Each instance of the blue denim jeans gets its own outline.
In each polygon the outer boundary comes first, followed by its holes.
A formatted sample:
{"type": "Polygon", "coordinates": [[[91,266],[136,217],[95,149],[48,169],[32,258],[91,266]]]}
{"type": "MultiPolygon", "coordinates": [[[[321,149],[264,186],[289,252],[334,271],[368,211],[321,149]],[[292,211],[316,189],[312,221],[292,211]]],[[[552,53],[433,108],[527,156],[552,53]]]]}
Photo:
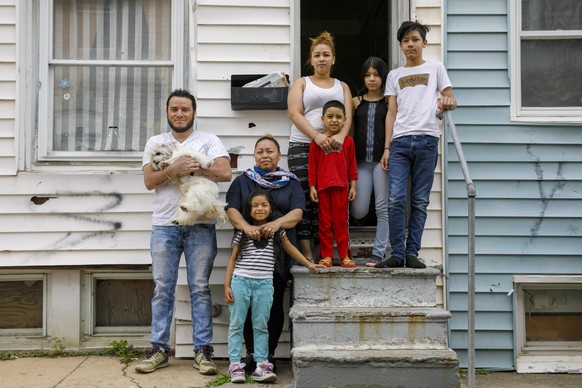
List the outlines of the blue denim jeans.
{"type": "Polygon", "coordinates": [[[421,241],[427,215],[430,193],[434,178],[434,172],[438,158],[438,138],[426,135],[410,135],[396,138],[391,141],[388,173],[389,177],[389,192],[388,209],[390,233],[390,241],[392,249],[392,254],[399,262],[403,262],[408,255],[418,257],[418,252],[421,247],[421,241]],[[407,191],[410,178],[410,215],[408,225],[408,236],[405,241],[407,191]]]}
{"type": "Polygon", "coordinates": [[[387,207],[388,203],[388,173],[382,169],[380,163],[358,162],[358,179],[356,182],[356,190],[357,194],[356,198],[351,204],[351,215],[356,219],[364,218],[368,213],[370,205],[371,194],[373,188],[375,199],[375,209],[377,221],[377,227],[372,255],[383,258],[389,243],[389,232],[388,211],[387,207]]]}
{"type": "Polygon", "coordinates": [[[169,350],[169,339],[174,307],[175,295],[180,259],[184,252],[191,303],[191,315],[193,330],[192,339],[195,351],[199,350],[202,346],[209,345],[212,339],[212,305],[209,284],[209,279],[217,252],[217,248],[215,228],[214,224],[199,224],[190,226],[153,226],[150,245],[152,260],[152,270],[155,287],[152,305],[151,344],[169,350]]]}
{"type": "Polygon", "coordinates": [[[256,279],[233,275],[231,282],[231,287],[234,297],[234,303],[229,306],[230,316],[230,323],[228,333],[228,352],[230,362],[240,362],[242,355],[243,331],[249,308],[251,309],[252,315],[253,338],[254,342],[254,360],[258,363],[267,360],[269,345],[269,339],[268,324],[273,298],[274,289],[273,286],[273,279],[256,279]]]}

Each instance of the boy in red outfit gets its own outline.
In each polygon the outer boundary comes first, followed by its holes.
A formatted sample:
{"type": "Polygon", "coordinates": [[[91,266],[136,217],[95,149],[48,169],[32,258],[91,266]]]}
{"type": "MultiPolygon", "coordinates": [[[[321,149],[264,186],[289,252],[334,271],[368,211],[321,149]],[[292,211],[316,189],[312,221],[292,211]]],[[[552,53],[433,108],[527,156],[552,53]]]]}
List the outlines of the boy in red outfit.
{"type": "MultiPolygon", "coordinates": [[[[356,267],[349,252],[348,209],[348,203],[356,198],[356,181],[358,176],[356,163],[354,142],[352,138],[347,135],[341,149],[325,152],[313,140],[310,145],[308,164],[308,181],[310,188],[310,196],[312,201],[318,203],[318,226],[320,241],[320,257],[319,264],[332,268],[333,242],[334,233],[342,268],[352,268],[356,267]]],[[[322,111],[322,121],[326,129],[325,136],[330,137],[338,133],[346,122],[345,107],[340,101],[332,100],[325,104],[322,111]]]]}

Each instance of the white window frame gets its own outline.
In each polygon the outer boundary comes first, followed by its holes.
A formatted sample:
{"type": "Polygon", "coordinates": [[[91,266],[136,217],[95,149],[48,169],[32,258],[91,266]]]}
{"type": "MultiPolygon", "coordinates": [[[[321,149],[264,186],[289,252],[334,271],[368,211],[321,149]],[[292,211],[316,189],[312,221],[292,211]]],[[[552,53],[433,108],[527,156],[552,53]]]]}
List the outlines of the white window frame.
{"type": "MultiPolygon", "coordinates": [[[[114,163],[120,169],[139,169],[143,152],[100,152],[98,156],[93,152],[50,152],[50,142],[53,124],[52,87],[53,83],[53,75],[49,65],[84,65],[88,63],[95,63],[117,66],[173,66],[172,89],[183,87],[186,81],[185,64],[188,56],[184,40],[186,4],[189,0],[172,0],[171,11],[172,25],[171,36],[171,61],[123,61],[115,60],[101,61],[69,60],[55,60],[51,58],[53,29],[52,23],[53,5],[53,0],[43,0],[39,2],[38,17],[38,31],[37,35],[39,56],[38,61],[38,115],[36,120],[32,120],[34,128],[29,128],[30,136],[36,140],[37,148],[27,147],[29,169],[44,170],[54,168],[55,164],[62,168],[63,163],[69,163],[71,169],[78,170],[80,164],[91,165],[94,170],[109,170],[114,163]],[[133,162],[122,166],[118,162],[133,162]]],[[[31,115],[35,115],[34,105],[27,108],[31,115]]]]}
{"type": "Polygon", "coordinates": [[[126,279],[137,280],[151,280],[152,276],[150,271],[135,271],[131,272],[93,272],[84,274],[83,303],[83,317],[82,321],[84,325],[83,331],[83,335],[88,336],[113,336],[121,334],[125,337],[131,336],[147,338],[150,333],[150,326],[123,326],[101,327],[95,326],[96,312],[96,284],[98,280],[122,280],[126,279]]]}
{"type": "Polygon", "coordinates": [[[43,294],[42,299],[43,306],[42,307],[42,328],[16,329],[0,329],[0,337],[7,336],[25,336],[29,338],[34,337],[41,337],[43,338],[47,336],[47,305],[48,301],[47,294],[47,274],[15,274],[13,275],[0,275],[0,281],[5,282],[42,281],[42,290],[43,294]]]}
{"type": "Polygon", "coordinates": [[[557,107],[553,108],[544,107],[528,108],[522,107],[521,92],[521,40],[530,38],[551,40],[554,39],[562,39],[575,38],[582,39],[582,30],[544,31],[522,31],[522,0],[510,1],[510,32],[509,36],[510,44],[510,69],[511,95],[510,112],[512,121],[543,122],[572,123],[578,123],[582,122],[582,107],[573,109],[557,107]]]}
{"type": "Polygon", "coordinates": [[[515,322],[514,341],[515,347],[514,352],[516,369],[518,373],[546,373],[559,371],[564,372],[579,370],[581,360],[582,342],[560,341],[554,341],[548,342],[538,341],[534,344],[528,344],[526,338],[525,315],[526,315],[524,290],[533,289],[564,289],[566,285],[574,289],[582,289],[582,275],[514,275],[513,279],[514,287],[514,303],[515,309],[514,316],[515,322]]]}

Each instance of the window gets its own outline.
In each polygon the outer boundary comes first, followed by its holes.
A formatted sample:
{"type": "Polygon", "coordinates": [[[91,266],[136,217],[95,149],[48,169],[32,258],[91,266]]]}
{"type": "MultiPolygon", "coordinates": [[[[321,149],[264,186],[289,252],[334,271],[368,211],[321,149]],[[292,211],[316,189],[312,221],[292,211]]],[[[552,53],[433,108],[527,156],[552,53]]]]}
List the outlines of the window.
{"type": "Polygon", "coordinates": [[[184,21],[184,3],[180,0],[113,0],[103,1],[81,0],[54,0],[40,2],[39,52],[40,56],[39,76],[40,80],[37,161],[80,161],[135,160],[139,158],[148,138],[165,128],[165,98],[176,85],[183,86],[184,21]]]}
{"type": "Polygon", "coordinates": [[[34,335],[39,336],[44,335],[45,329],[45,279],[43,275],[4,275],[0,277],[0,335],[34,335]]]}
{"type": "Polygon", "coordinates": [[[85,335],[111,335],[117,333],[122,334],[148,334],[151,321],[151,301],[154,290],[154,283],[149,272],[134,272],[130,273],[112,272],[104,273],[85,273],[85,297],[89,303],[85,305],[85,335]]]}
{"type": "Polygon", "coordinates": [[[515,284],[516,294],[516,367],[518,372],[533,373],[568,372],[579,370],[580,350],[582,350],[582,332],[580,328],[582,324],[582,277],[575,275],[565,276],[517,275],[512,278],[515,284]]]}
{"type": "Polygon", "coordinates": [[[520,0],[512,2],[513,26],[511,77],[512,99],[511,103],[512,119],[535,121],[580,121],[582,117],[582,78],[579,74],[582,67],[582,2],[578,0],[520,0]]]}

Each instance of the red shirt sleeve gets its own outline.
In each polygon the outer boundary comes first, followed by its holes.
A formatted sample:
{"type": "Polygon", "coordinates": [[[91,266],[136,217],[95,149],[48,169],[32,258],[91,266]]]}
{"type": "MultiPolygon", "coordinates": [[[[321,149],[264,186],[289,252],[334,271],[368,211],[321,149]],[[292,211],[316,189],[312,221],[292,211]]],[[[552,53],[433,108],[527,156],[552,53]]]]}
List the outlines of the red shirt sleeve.
{"type": "Polygon", "coordinates": [[[317,186],[317,171],[319,163],[319,158],[318,147],[314,140],[310,144],[308,160],[308,182],[309,186],[317,186]]]}

